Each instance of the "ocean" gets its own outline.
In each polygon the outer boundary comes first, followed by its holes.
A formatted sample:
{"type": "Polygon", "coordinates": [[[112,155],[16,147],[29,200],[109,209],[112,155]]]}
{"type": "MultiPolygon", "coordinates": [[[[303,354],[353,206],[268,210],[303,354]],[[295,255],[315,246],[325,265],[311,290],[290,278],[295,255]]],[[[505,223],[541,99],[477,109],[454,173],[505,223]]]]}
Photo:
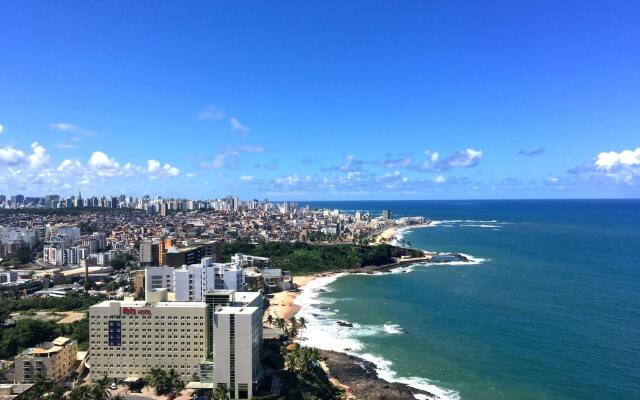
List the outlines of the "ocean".
{"type": "Polygon", "coordinates": [[[431,391],[443,399],[548,399],[640,399],[640,200],[540,200],[536,201],[429,201],[313,202],[313,206],[349,211],[362,210],[377,216],[384,209],[390,209],[394,217],[421,215],[433,220],[435,226],[405,231],[402,238],[418,248],[434,251],[459,252],[471,256],[474,263],[447,265],[420,264],[379,275],[341,275],[313,281],[295,301],[303,307],[299,315],[309,320],[304,341],[309,345],[329,350],[346,351],[377,363],[382,378],[402,382],[431,391]],[[352,323],[353,327],[339,326],[338,320],[352,323]]]}

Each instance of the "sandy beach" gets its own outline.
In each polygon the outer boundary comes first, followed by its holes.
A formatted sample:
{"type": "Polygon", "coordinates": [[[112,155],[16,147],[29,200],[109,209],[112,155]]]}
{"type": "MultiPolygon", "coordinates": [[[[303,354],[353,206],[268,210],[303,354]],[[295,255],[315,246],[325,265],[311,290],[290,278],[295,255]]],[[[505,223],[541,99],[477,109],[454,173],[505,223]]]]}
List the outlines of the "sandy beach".
{"type": "Polygon", "coordinates": [[[395,227],[391,227],[386,229],[376,236],[374,240],[375,243],[383,243],[381,242],[387,243],[391,242],[395,237],[397,232],[397,228],[395,227]]]}
{"type": "MultiPolygon", "coordinates": [[[[292,291],[285,291],[281,292],[275,293],[270,300],[270,305],[265,315],[270,314],[275,318],[281,318],[288,319],[296,314],[300,309],[299,305],[293,304],[298,292],[292,291]]],[[[325,276],[328,274],[316,274],[312,275],[296,276],[292,278],[294,283],[299,289],[311,281],[321,276],[325,276]]]]}

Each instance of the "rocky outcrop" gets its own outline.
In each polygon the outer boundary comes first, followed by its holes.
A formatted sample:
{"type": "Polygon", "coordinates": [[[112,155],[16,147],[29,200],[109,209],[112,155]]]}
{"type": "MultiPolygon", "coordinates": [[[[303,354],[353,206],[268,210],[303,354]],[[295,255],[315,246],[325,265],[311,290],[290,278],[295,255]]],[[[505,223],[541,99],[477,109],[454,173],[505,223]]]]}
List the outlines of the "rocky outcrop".
{"type": "Polygon", "coordinates": [[[342,384],[349,387],[349,391],[356,399],[367,400],[415,400],[414,394],[420,394],[425,395],[429,398],[435,398],[432,394],[416,389],[404,384],[398,383],[388,382],[378,377],[375,364],[360,358],[346,354],[332,351],[321,351],[321,356],[328,370],[328,373],[342,384]]]}

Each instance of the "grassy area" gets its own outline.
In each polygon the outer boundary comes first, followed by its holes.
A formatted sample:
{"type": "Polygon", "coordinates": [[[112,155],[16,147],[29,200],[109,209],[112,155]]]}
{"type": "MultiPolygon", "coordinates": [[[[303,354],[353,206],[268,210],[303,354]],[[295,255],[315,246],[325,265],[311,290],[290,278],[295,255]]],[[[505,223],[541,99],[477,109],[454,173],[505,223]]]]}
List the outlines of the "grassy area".
{"type": "Polygon", "coordinates": [[[230,261],[231,256],[236,253],[240,253],[270,258],[271,266],[289,271],[294,275],[298,275],[357,268],[374,265],[385,265],[393,262],[393,258],[404,256],[418,257],[422,255],[421,251],[398,247],[385,244],[373,246],[353,244],[337,244],[333,245],[313,244],[302,242],[276,242],[255,244],[243,241],[222,243],[222,249],[223,260],[230,261]]]}
{"type": "Polygon", "coordinates": [[[16,299],[0,299],[0,317],[6,320],[6,316],[12,312],[18,312],[34,310],[69,311],[87,310],[92,305],[105,299],[101,296],[91,296],[85,293],[70,293],[63,297],[46,297],[44,298],[36,297],[16,299]]]}

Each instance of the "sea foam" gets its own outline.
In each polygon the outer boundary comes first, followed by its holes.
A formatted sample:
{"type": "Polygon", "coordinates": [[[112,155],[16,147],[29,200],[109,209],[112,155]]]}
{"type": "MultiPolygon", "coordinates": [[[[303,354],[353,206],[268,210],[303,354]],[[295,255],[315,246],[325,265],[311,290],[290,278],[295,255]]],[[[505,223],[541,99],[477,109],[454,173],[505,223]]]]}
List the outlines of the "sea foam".
{"type": "MultiPolygon", "coordinates": [[[[358,339],[365,336],[402,334],[403,330],[399,325],[389,322],[381,326],[357,324],[353,322],[352,327],[339,325],[337,319],[332,318],[335,313],[322,307],[323,301],[319,298],[321,294],[327,292],[327,287],[346,274],[340,273],[314,279],[301,288],[299,295],[295,298],[294,303],[301,307],[298,316],[305,318],[307,327],[303,332],[300,340],[304,345],[326,350],[348,353],[374,363],[379,377],[390,382],[399,382],[420,390],[434,394],[436,399],[447,400],[456,400],[460,398],[458,393],[438,386],[426,378],[416,377],[400,377],[392,369],[392,362],[381,357],[365,352],[363,344],[358,339]]],[[[421,395],[416,395],[416,398],[426,398],[421,395]]]]}

